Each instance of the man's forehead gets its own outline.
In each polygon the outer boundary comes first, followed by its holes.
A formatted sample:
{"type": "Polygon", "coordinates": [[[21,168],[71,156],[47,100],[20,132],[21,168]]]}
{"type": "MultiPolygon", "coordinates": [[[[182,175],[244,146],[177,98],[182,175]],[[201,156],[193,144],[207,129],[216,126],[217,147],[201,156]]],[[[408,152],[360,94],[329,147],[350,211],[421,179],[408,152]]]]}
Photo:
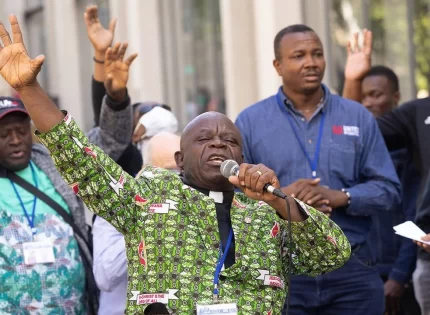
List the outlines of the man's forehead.
{"type": "Polygon", "coordinates": [[[310,32],[300,32],[287,34],[282,38],[281,45],[286,48],[293,50],[293,49],[302,48],[309,48],[309,46],[313,46],[322,47],[322,44],[317,34],[313,32],[309,31],[310,32]]]}
{"type": "Polygon", "coordinates": [[[220,113],[211,113],[213,112],[203,114],[197,117],[186,126],[181,136],[181,140],[185,140],[195,135],[207,132],[225,131],[229,131],[239,136],[240,136],[240,132],[231,120],[226,116],[220,113]]]}
{"type": "Polygon", "coordinates": [[[364,78],[362,84],[362,88],[367,90],[384,89],[388,88],[390,86],[390,82],[387,77],[386,77],[382,75],[371,75],[373,76],[368,76],[364,78]]]}

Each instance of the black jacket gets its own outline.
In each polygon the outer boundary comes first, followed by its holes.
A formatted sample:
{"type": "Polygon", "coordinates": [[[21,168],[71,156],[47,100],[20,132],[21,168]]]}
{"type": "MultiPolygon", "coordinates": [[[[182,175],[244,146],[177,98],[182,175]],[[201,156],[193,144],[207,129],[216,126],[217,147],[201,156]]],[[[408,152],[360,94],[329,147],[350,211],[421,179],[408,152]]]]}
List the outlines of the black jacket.
{"type": "MultiPolygon", "coordinates": [[[[403,148],[407,148],[413,158],[422,178],[420,200],[417,210],[416,219],[417,224],[425,233],[430,233],[430,185],[429,181],[430,157],[430,98],[424,98],[411,101],[388,113],[378,119],[378,123],[388,148],[390,151],[403,148]]],[[[430,254],[420,250],[419,257],[423,259],[430,260],[430,254]]]]}

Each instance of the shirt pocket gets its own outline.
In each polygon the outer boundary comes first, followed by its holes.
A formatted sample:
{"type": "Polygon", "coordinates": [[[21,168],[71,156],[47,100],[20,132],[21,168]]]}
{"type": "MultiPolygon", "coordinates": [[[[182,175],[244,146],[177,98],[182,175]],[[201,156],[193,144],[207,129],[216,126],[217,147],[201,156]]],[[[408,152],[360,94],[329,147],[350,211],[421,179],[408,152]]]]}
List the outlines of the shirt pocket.
{"type": "Polygon", "coordinates": [[[329,163],[329,167],[330,175],[341,181],[345,186],[350,186],[357,182],[359,176],[358,172],[359,162],[358,156],[360,151],[358,141],[357,139],[345,140],[340,143],[336,142],[332,142],[330,146],[329,163]]]}

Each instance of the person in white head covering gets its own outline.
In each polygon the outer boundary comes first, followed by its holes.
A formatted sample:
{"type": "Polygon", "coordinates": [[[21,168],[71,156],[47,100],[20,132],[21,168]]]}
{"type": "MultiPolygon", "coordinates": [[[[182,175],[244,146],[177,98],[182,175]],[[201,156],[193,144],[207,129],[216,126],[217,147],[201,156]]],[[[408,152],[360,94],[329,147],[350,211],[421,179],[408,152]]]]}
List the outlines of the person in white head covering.
{"type": "Polygon", "coordinates": [[[143,104],[136,108],[135,113],[143,112],[143,115],[139,119],[136,125],[133,136],[133,141],[141,151],[144,162],[146,164],[145,158],[146,147],[150,139],[157,134],[161,132],[166,132],[174,134],[178,131],[178,121],[174,114],[169,109],[171,108],[158,104],[154,104],[148,109],[148,104],[143,104]]]}

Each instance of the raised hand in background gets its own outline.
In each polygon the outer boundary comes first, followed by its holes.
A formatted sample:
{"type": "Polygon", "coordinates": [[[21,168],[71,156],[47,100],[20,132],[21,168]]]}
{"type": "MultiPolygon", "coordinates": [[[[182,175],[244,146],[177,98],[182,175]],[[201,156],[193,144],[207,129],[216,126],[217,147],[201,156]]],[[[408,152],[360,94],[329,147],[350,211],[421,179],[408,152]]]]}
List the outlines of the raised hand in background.
{"type": "Polygon", "coordinates": [[[129,69],[131,64],[137,56],[137,53],[131,54],[128,58],[124,60],[124,58],[128,45],[127,43],[116,43],[112,48],[108,48],[105,54],[105,59],[104,74],[105,78],[104,82],[107,94],[115,101],[121,101],[125,99],[126,93],[126,86],[128,81],[129,75],[129,69]]]}
{"type": "Polygon", "coordinates": [[[371,31],[364,29],[363,32],[363,44],[361,48],[358,43],[358,33],[355,33],[352,41],[349,41],[346,49],[348,55],[345,67],[345,82],[342,96],[346,98],[361,102],[361,86],[362,80],[365,75],[371,68],[371,57],[373,40],[371,31]]]}
{"type": "Polygon", "coordinates": [[[345,68],[345,80],[361,80],[370,69],[371,68],[372,38],[372,32],[364,28],[363,33],[363,44],[360,48],[358,41],[359,33],[355,33],[353,40],[348,42],[347,47],[347,60],[345,68]]]}
{"type": "Polygon", "coordinates": [[[95,4],[90,6],[88,6],[84,14],[84,20],[86,25],[87,33],[89,39],[94,49],[95,66],[93,75],[95,80],[99,82],[104,82],[104,68],[105,54],[108,48],[111,47],[114,37],[115,30],[116,24],[116,19],[111,20],[107,29],[103,27],[98,16],[98,8],[95,4]]]}

